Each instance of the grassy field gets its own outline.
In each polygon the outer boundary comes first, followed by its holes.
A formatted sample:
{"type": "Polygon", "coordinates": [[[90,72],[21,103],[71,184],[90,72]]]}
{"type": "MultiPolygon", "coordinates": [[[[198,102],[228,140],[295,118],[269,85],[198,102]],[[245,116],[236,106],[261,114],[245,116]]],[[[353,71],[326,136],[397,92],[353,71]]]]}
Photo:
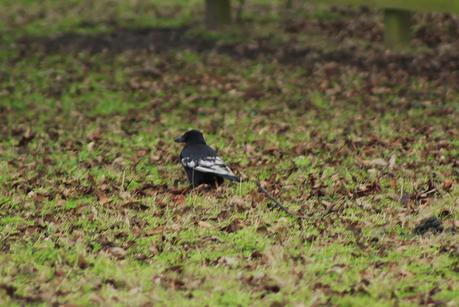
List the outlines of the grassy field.
{"type": "Polygon", "coordinates": [[[44,1],[2,0],[0,10],[0,305],[125,305],[136,306],[163,305],[378,306],[459,305],[459,184],[459,19],[441,15],[418,15],[412,49],[399,52],[385,50],[382,41],[382,18],[377,12],[360,9],[307,7],[298,4],[292,13],[283,11],[283,1],[247,1],[239,23],[221,32],[207,32],[202,26],[202,1],[100,0],[44,1]],[[178,161],[179,146],[172,139],[190,128],[199,128],[235,172],[250,179],[240,185],[227,183],[215,190],[199,189],[190,191],[178,161]],[[440,233],[413,234],[413,229],[424,218],[434,215],[441,219],[444,230],[440,233]],[[298,219],[275,209],[254,184],[256,179],[292,212],[306,218],[298,219]]]}

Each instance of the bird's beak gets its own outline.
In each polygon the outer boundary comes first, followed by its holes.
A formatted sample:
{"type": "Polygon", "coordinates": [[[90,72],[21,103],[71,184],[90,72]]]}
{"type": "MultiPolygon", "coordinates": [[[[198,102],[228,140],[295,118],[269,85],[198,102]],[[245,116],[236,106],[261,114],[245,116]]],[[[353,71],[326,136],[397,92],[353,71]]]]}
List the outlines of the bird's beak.
{"type": "Polygon", "coordinates": [[[177,137],[173,140],[178,143],[183,143],[184,141],[184,140],[183,136],[178,136],[180,137],[177,137]]]}

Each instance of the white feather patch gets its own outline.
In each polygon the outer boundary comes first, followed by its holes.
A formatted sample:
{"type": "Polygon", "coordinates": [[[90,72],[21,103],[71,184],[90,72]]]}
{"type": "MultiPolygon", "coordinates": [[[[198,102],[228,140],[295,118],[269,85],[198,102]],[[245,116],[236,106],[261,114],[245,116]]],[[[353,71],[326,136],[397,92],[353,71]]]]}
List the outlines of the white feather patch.
{"type": "Polygon", "coordinates": [[[181,161],[182,165],[189,168],[194,168],[195,170],[207,173],[214,173],[220,175],[235,176],[234,174],[221,158],[217,156],[218,157],[206,157],[202,159],[197,160],[193,160],[190,158],[183,158],[181,161]]]}

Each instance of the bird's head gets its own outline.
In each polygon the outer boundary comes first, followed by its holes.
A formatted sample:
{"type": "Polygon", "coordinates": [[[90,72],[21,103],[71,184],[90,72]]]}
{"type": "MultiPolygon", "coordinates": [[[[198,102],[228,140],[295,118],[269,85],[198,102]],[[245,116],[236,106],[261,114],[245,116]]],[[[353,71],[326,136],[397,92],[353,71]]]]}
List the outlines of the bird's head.
{"type": "Polygon", "coordinates": [[[189,130],[181,136],[176,138],[175,137],[175,142],[189,144],[205,144],[205,140],[201,132],[197,130],[189,130]]]}

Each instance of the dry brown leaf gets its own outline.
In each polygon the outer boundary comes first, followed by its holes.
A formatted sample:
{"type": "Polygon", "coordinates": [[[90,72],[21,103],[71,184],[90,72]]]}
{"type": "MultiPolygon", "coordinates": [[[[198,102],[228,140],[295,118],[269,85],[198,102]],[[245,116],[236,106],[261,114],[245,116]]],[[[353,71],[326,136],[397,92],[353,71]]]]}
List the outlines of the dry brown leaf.
{"type": "Polygon", "coordinates": [[[99,204],[104,205],[110,202],[110,200],[108,196],[107,196],[105,192],[99,191],[97,194],[99,202],[99,204]]]}
{"type": "Polygon", "coordinates": [[[210,223],[203,221],[199,221],[198,224],[200,227],[205,228],[212,228],[212,225],[210,223]]]}
{"type": "Polygon", "coordinates": [[[127,254],[126,250],[120,247],[113,247],[110,249],[110,253],[115,257],[118,259],[123,259],[126,255],[127,254]]]}
{"type": "Polygon", "coordinates": [[[443,188],[446,190],[451,190],[451,189],[453,185],[453,181],[450,179],[445,179],[443,183],[443,188]]]}

